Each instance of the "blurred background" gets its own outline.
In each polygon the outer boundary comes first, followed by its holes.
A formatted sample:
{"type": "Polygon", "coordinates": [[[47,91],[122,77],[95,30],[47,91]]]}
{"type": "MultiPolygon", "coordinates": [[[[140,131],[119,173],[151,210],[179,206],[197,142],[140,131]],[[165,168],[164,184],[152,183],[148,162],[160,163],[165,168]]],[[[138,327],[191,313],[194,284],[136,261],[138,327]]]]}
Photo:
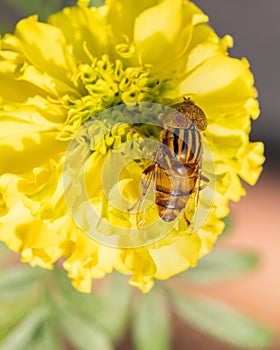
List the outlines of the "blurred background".
{"type": "Polygon", "coordinates": [[[279,64],[280,58],[280,48],[279,44],[280,36],[279,18],[280,8],[280,2],[277,0],[237,0],[233,1],[225,0],[211,0],[207,1],[199,0],[194,0],[195,3],[206,12],[210,19],[210,23],[215,29],[220,36],[227,34],[233,35],[235,45],[230,51],[231,56],[239,57],[247,57],[251,65],[251,69],[254,73],[256,86],[259,93],[259,98],[261,110],[261,116],[257,122],[253,123],[252,136],[252,140],[261,140],[265,143],[267,160],[266,167],[266,171],[268,171],[268,167],[275,171],[279,166],[279,157],[280,141],[279,134],[280,130],[279,101],[278,103],[280,90],[279,86],[280,76],[279,64]]]}
{"type": "MultiPolygon", "coordinates": [[[[195,0],[194,2],[209,16],[211,25],[221,37],[228,33],[233,36],[235,44],[230,51],[230,55],[238,58],[247,57],[251,65],[259,95],[261,110],[261,117],[253,123],[251,138],[255,141],[263,141],[265,145],[266,162],[263,174],[255,187],[246,186],[247,194],[238,204],[232,204],[232,214],[230,232],[220,239],[217,248],[245,250],[257,254],[260,260],[258,268],[251,273],[233,280],[200,287],[196,286],[189,287],[197,295],[212,297],[226,303],[259,321],[275,331],[277,338],[276,344],[268,350],[280,350],[280,290],[279,267],[280,232],[278,223],[280,190],[279,183],[279,151],[280,145],[279,90],[280,72],[279,68],[280,54],[280,28],[279,24],[280,4],[279,0],[233,0],[195,0]]],[[[64,6],[71,6],[75,1],[21,0],[0,0],[0,33],[12,32],[16,22],[21,18],[34,13],[40,13],[40,19],[45,20],[50,13],[58,10],[64,6]]],[[[204,336],[191,325],[187,326],[173,314],[175,328],[175,332],[172,339],[173,349],[225,350],[240,349],[204,336]]],[[[119,345],[119,350],[132,349],[130,334],[119,345]]]]}

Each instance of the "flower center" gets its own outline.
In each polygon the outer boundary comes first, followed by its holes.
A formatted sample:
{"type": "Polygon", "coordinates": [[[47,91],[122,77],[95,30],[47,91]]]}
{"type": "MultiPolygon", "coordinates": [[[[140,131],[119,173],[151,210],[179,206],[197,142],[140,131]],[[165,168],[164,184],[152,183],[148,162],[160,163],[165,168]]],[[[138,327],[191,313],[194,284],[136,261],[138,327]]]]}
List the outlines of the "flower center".
{"type": "Polygon", "coordinates": [[[167,105],[172,104],[172,99],[170,96],[174,95],[175,82],[169,79],[159,79],[152,76],[152,67],[147,65],[142,67],[130,67],[124,68],[121,60],[110,61],[108,55],[103,55],[101,59],[92,60],[92,64],[81,64],[76,74],[73,78],[74,83],[78,88],[82,96],[81,98],[76,98],[72,96],[66,95],[62,98],[62,103],[67,112],[67,118],[57,139],[70,140],[84,122],[105,109],[118,105],[123,104],[139,102],[152,102],[167,105]]]}

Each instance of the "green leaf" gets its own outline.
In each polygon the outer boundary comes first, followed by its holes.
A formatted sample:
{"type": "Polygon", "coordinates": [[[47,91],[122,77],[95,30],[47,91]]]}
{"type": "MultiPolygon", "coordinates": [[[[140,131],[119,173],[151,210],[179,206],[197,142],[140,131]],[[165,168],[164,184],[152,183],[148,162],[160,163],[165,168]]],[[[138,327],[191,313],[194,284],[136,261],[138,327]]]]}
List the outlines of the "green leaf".
{"type": "Polygon", "coordinates": [[[56,271],[57,277],[57,281],[61,289],[61,293],[64,298],[63,302],[68,305],[72,309],[89,323],[97,326],[101,329],[114,341],[118,341],[126,329],[131,299],[130,292],[130,288],[125,277],[113,272],[106,282],[101,295],[97,294],[94,290],[93,294],[85,294],[77,291],[71,284],[65,273],[57,269],[56,271]]]}
{"type": "Polygon", "coordinates": [[[39,340],[40,344],[42,344],[42,349],[61,350],[61,342],[58,333],[55,328],[55,325],[54,325],[47,322],[43,325],[42,333],[41,331],[41,336],[39,340]]]}
{"type": "Polygon", "coordinates": [[[28,348],[28,346],[40,325],[46,317],[48,311],[46,307],[42,306],[30,311],[29,315],[24,318],[0,343],[0,349],[4,349],[15,350],[24,349],[28,348]]]}
{"type": "Polygon", "coordinates": [[[31,350],[61,350],[62,348],[62,344],[58,333],[55,328],[55,324],[49,320],[43,324],[30,345],[30,349],[31,350]]]}
{"type": "Polygon", "coordinates": [[[77,291],[72,285],[69,278],[67,276],[64,271],[60,270],[59,268],[55,268],[54,272],[55,272],[56,283],[60,290],[60,296],[62,296],[62,300],[58,297],[56,301],[56,305],[58,308],[62,305],[65,309],[70,308],[79,314],[89,322],[95,323],[99,316],[100,311],[102,307],[101,297],[95,293],[91,294],[87,294],[77,291]]]}
{"type": "Polygon", "coordinates": [[[16,301],[11,301],[7,302],[7,301],[1,303],[0,322],[0,340],[4,338],[13,327],[23,319],[28,312],[32,309],[34,302],[33,298],[26,296],[26,297],[18,299],[16,301]]]}
{"type": "Polygon", "coordinates": [[[193,283],[200,284],[208,284],[226,281],[234,278],[250,271],[256,268],[258,264],[258,258],[256,254],[247,252],[224,250],[215,250],[199,261],[198,266],[183,273],[179,275],[179,279],[183,277],[187,280],[193,283]]]}
{"type": "Polygon", "coordinates": [[[128,283],[127,278],[118,273],[112,273],[109,278],[108,282],[105,286],[104,292],[100,295],[101,301],[103,307],[99,309],[98,320],[98,324],[111,336],[114,341],[120,340],[124,333],[127,327],[128,320],[131,303],[131,288],[128,283]],[[112,317],[113,314],[116,317],[112,317]]]}
{"type": "Polygon", "coordinates": [[[5,271],[1,271],[0,278],[0,299],[12,300],[22,296],[26,292],[31,290],[34,285],[33,284],[38,277],[40,273],[38,269],[29,267],[24,267],[14,268],[10,267],[5,271]]]}
{"type": "Polygon", "coordinates": [[[133,337],[135,345],[136,350],[146,350],[150,349],[157,350],[166,350],[170,349],[170,329],[168,313],[166,306],[163,299],[154,291],[153,291],[148,294],[143,295],[140,300],[135,312],[135,317],[133,321],[133,337]]]}
{"type": "Polygon", "coordinates": [[[108,337],[99,329],[93,324],[92,324],[72,313],[64,311],[66,312],[60,314],[59,322],[67,337],[78,350],[91,350],[96,349],[109,350],[113,350],[113,347],[108,337]]]}
{"type": "Polygon", "coordinates": [[[258,349],[268,349],[273,341],[273,337],[272,332],[255,321],[239,313],[228,306],[213,300],[199,300],[195,298],[186,296],[174,291],[169,290],[170,296],[176,312],[181,318],[200,331],[227,343],[243,348],[255,350],[258,349]]]}

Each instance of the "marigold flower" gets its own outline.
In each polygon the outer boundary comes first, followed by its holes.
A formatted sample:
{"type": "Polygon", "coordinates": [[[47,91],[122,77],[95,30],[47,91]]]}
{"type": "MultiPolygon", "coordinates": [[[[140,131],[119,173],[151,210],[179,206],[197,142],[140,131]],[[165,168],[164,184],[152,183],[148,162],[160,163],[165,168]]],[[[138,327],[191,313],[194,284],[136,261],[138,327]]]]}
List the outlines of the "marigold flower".
{"type": "MultiPolygon", "coordinates": [[[[223,228],[222,218],[229,214],[228,204],[229,200],[238,201],[245,193],[240,178],[252,185],[257,181],[264,160],[262,142],[249,142],[250,120],[258,117],[259,111],[253,77],[246,59],[229,58],[227,48],[233,45],[231,37],[219,38],[207,23],[208,17],[191,2],[180,0],[148,1],[108,0],[105,5],[97,8],[88,6],[89,1],[79,1],[77,6],[65,9],[49,18],[48,23],[40,23],[35,15],[18,22],[14,35],[7,34],[1,39],[0,82],[1,93],[0,106],[0,237],[12,250],[20,252],[23,261],[49,269],[61,256],[65,259],[63,264],[76,288],[87,293],[91,290],[92,279],[101,278],[114,269],[122,273],[132,275],[130,283],[145,292],[149,291],[156,279],[163,280],[196,265],[199,258],[208,253],[223,228]],[[127,118],[127,124],[119,126],[114,133],[106,134],[106,122],[98,119],[92,124],[86,124],[100,113],[111,107],[138,102],[153,103],[169,106],[181,96],[191,97],[207,116],[208,125],[203,136],[211,151],[212,157],[204,156],[202,168],[211,181],[200,201],[200,210],[208,210],[203,223],[192,233],[180,224],[160,240],[151,244],[138,247],[110,247],[89,237],[74,222],[64,197],[65,183],[63,169],[69,144],[82,129],[90,133],[89,143],[94,142],[92,152],[88,157],[85,172],[85,181],[90,193],[90,201],[103,218],[117,224],[127,222],[128,212],[123,217],[111,209],[102,192],[102,183],[98,175],[112,151],[112,146],[139,138],[128,126],[136,121],[127,118]]],[[[139,183],[144,165],[134,163],[126,168],[127,178],[131,177],[131,182],[119,181],[128,197],[136,199],[135,184],[139,183]]]]}

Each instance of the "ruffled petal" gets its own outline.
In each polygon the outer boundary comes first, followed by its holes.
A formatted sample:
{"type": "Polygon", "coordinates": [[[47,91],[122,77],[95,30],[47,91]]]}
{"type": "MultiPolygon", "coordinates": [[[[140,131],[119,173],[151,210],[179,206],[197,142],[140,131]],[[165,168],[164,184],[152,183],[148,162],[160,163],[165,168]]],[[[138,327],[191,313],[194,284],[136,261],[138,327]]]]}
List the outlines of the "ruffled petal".
{"type": "Polygon", "coordinates": [[[75,71],[75,61],[68,46],[67,46],[65,38],[61,30],[53,26],[38,22],[36,16],[32,16],[19,22],[16,28],[15,34],[20,41],[23,52],[30,62],[33,65],[41,71],[48,73],[48,74],[57,78],[66,83],[71,85],[71,77],[75,71]]]}
{"type": "Polygon", "coordinates": [[[73,54],[77,59],[77,63],[91,63],[91,57],[96,57],[101,58],[101,56],[108,52],[108,31],[103,29],[106,28],[107,22],[106,16],[107,8],[104,6],[99,8],[77,7],[65,8],[60,12],[49,17],[49,23],[60,29],[63,33],[67,43],[73,50],[73,54]]]}
{"type": "Polygon", "coordinates": [[[28,106],[19,106],[14,110],[0,111],[0,118],[1,125],[0,134],[0,155],[1,159],[0,168],[0,174],[5,173],[24,173],[44,163],[51,158],[57,158],[61,152],[65,152],[67,145],[63,142],[56,140],[57,128],[54,124],[44,119],[35,106],[30,105],[28,106]]]}
{"type": "Polygon", "coordinates": [[[1,97],[5,100],[19,102],[23,102],[28,98],[39,94],[44,95],[44,92],[40,86],[36,86],[28,81],[21,81],[17,79],[18,74],[20,70],[24,64],[24,57],[20,54],[15,52],[9,51],[0,51],[0,81],[1,97]]]}
{"type": "Polygon", "coordinates": [[[191,40],[194,26],[204,22],[208,19],[196,6],[188,2],[183,3],[182,0],[176,0],[175,2],[171,0],[166,0],[155,6],[141,13],[135,22],[134,37],[137,53],[141,62],[154,65],[154,74],[167,76],[169,75],[177,77],[184,69],[184,59],[181,58],[186,51],[191,40]]]}
{"type": "Polygon", "coordinates": [[[103,278],[106,274],[111,273],[114,268],[120,269],[122,273],[128,273],[128,269],[124,267],[121,258],[122,253],[120,250],[100,245],[96,242],[81,232],[79,232],[74,239],[75,243],[70,255],[63,265],[65,269],[69,272],[69,277],[71,277],[73,285],[79,290],[85,292],[90,292],[92,288],[92,278],[96,279],[103,278]]]}
{"type": "Polygon", "coordinates": [[[251,185],[254,185],[258,179],[262,170],[262,165],[265,161],[264,152],[264,147],[263,143],[259,142],[255,142],[253,143],[249,143],[239,154],[239,155],[243,161],[239,174],[245,181],[251,185]]]}
{"type": "Polygon", "coordinates": [[[149,252],[145,249],[140,249],[138,250],[131,250],[124,255],[125,259],[124,263],[127,268],[133,272],[134,276],[130,279],[129,283],[134,286],[138,287],[140,289],[144,292],[149,292],[154,284],[153,278],[156,272],[156,266],[149,252]]]}
{"type": "Polygon", "coordinates": [[[122,42],[124,34],[131,39],[129,40],[133,40],[134,24],[135,20],[142,12],[151,7],[157,5],[158,0],[144,0],[136,2],[132,0],[110,0],[106,2],[108,5],[108,21],[112,29],[112,33],[115,37],[114,42],[122,42]]]}
{"type": "Polygon", "coordinates": [[[155,278],[160,279],[167,279],[176,274],[181,272],[190,267],[194,267],[196,265],[201,245],[201,240],[197,235],[193,235],[188,237],[178,237],[172,244],[165,246],[158,247],[154,249],[149,249],[151,256],[155,262],[156,268],[155,278]]]}
{"type": "Polygon", "coordinates": [[[21,200],[23,198],[18,191],[18,184],[21,179],[13,175],[3,175],[0,179],[0,190],[2,197],[5,201],[5,205],[8,210],[4,215],[0,216],[0,239],[4,241],[11,249],[21,252],[23,261],[27,261],[33,266],[38,265],[45,268],[51,268],[54,261],[56,261],[63,253],[62,249],[58,246],[64,241],[64,237],[60,235],[56,226],[54,230],[47,226],[40,218],[36,219],[31,213],[21,200]]]}
{"type": "Polygon", "coordinates": [[[248,68],[248,62],[228,57],[224,54],[220,54],[205,61],[194,70],[192,70],[181,84],[181,92],[185,95],[194,96],[198,105],[202,107],[208,117],[211,121],[228,114],[239,110],[246,104],[248,99],[258,95],[253,87],[254,79],[248,68]]]}

